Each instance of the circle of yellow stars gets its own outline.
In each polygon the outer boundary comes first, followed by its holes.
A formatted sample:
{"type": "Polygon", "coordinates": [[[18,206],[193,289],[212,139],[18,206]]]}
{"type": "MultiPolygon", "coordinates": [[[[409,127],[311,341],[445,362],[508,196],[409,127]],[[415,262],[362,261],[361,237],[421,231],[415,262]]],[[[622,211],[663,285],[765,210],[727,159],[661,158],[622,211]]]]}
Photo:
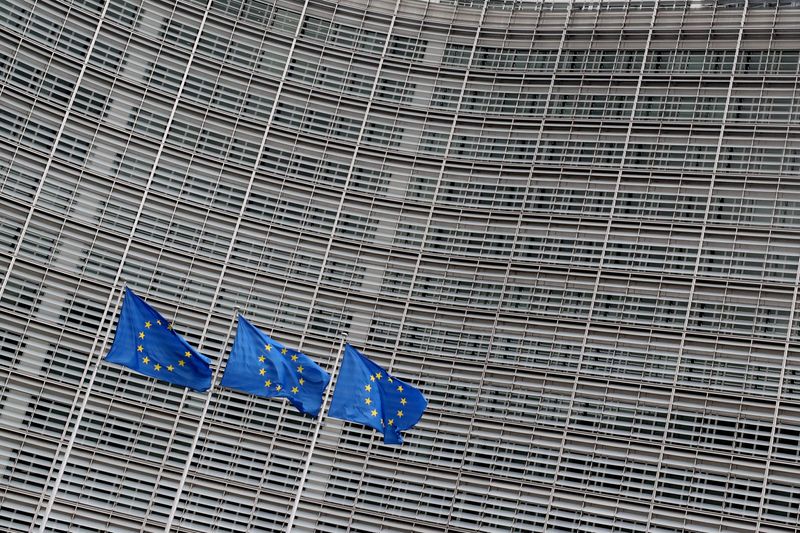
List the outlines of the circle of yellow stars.
{"type": "MultiPolygon", "coordinates": [[[[299,377],[297,386],[294,386],[289,389],[292,394],[298,394],[300,386],[304,385],[305,381],[304,377],[299,377]]],[[[264,386],[268,389],[273,388],[273,382],[270,378],[264,381],[264,386]]],[[[297,364],[296,368],[297,374],[302,374],[304,370],[303,364],[297,364]]],[[[274,386],[274,391],[279,392],[284,389],[283,385],[276,383],[274,386]]],[[[264,348],[268,353],[272,351],[274,345],[266,344],[265,343],[264,348]]],[[[266,368],[262,366],[259,369],[259,376],[265,376],[266,372],[266,368]]],[[[266,356],[262,355],[261,354],[258,358],[259,363],[266,363],[266,356]]],[[[292,362],[297,362],[299,358],[295,353],[290,356],[292,362]]],[[[280,350],[281,355],[287,355],[289,350],[285,347],[280,350]]]]}
{"type": "MultiPolygon", "coordinates": [[[[175,366],[171,364],[164,366],[154,361],[152,369],[159,373],[163,368],[168,372],[172,372],[175,370],[175,366]]],[[[147,320],[144,324],[144,329],[138,333],[137,338],[143,342],[146,337],[145,331],[149,330],[153,327],[153,323],[147,320]]],[[[144,365],[149,367],[151,360],[149,356],[145,355],[141,358],[144,365]]],[[[137,353],[144,353],[144,347],[142,342],[137,345],[137,353]]],[[[186,364],[186,359],[178,359],[178,367],[184,367],[186,364]]],[[[188,350],[184,352],[183,356],[187,359],[192,357],[192,353],[188,350]]],[[[172,323],[168,322],[166,328],[171,331],[173,328],[172,323]]],[[[164,324],[160,319],[156,320],[156,324],[160,326],[164,324]]]]}
{"type": "MultiPolygon", "coordinates": [[[[364,390],[368,395],[373,391],[373,387],[372,383],[381,382],[384,376],[382,372],[377,372],[374,374],[370,375],[370,383],[364,384],[364,390]]],[[[395,418],[390,418],[384,422],[383,418],[380,421],[382,426],[386,425],[393,426],[395,425],[395,418]]],[[[372,406],[373,402],[372,398],[367,395],[364,399],[364,403],[368,408],[372,406]]],[[[402,409],[398,409],[395,413],[395,415],[398,419],[404,417],[404,412],[402,409]]],[[[369,411],[370,416],[377,417],[378,415],[378,410],[372,407],[369,411]]],[[[407,399],[404,397],[400,397],[400,402],[403,407],[407,404],[407,399]]],[[[396,391],[402,393],[403,391],[403,386],[398,384],[396,387],[396,391]]],[[[393,383],[394,381],[391,377],[387,377],[387,383],[393,383]]]]}

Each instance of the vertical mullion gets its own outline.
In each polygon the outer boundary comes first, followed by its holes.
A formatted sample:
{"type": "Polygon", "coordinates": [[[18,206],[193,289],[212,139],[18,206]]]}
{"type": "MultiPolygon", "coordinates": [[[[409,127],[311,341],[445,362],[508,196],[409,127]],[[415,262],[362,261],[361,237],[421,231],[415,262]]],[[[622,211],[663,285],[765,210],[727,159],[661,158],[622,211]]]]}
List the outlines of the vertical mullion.
{"type": "MultiPolygon", "coordinates": [[[[141,199],[130,231],[128,236],[111,286],[116,287],[119,283],[123,269],[132,245],[155,175],[161,155],[164,149],[177,108],[181,101],[181,96],[209,13],[212,0],[209,0],[203,13],[196,37],[192,48],[163,134],[144,188],[143,195],[141,199]]],[[[74,444],[88,402],[90,390],[87,386],[79,408],[77,404],[87,376],[89,376],[89,383],[93,383],[101,364],[89,357],[85,364],[78,388],[71,405],[65,426],[60,438],[54,461],[48,476],[48,481],[56,465],[61,448],[69,432],[70,422],[76,409],[78,413],[74,423],[74,429],[69,435],[64,456],[62,459],[50,497],[42,518],[41,531],[45,529],[62,478],[68,462],[68,456],[74,444]]],[[[104,324],[108,321],[109,326],[113,323],[114,317],[108,316],[112,299],[109,298],[103,311],[97,337],[92,346],[91,354],[96,350],[99,337],[104,324]]],[[[97,39],[103,19],[110,4],[107,2],[101,14],[93,42],[97,39]]],[[[43,493],[34,514],[38,515],[44,499],[43,493]]],[[[83,73],[88,65],[89,57],[88,54],[81,71],[83,73]]],[[[185,401],[188,394],[187,390],[183,391],[181,404],[185,401]]],[[[79,85],[77,84],[70,101],[74,101],[79,85]]],[[[48,165],[56,151],[54,145],[48,165]]],[[[66,121],[65,117],[61,130],[65,127],[66,121]]],[[[177,417],[174,426],[178,424],[177,417]]]]}
{"type": "Polygon", "coordinates": [[[767,504],[767,495],[770,479],[769,474],[775,452],[775,443],[777,436],[777,427],[779,422],[783,392],[786,376],[786,369],[790,351],[794,326],[797,318],[796,308],[798,300],[798,294],[800,287],[800,263],[799,261],[794,282],[790,311],[784,343],[778,386],[776,392],[774,409],[770,432],[768,453],[764,463],[764,472],[761,490],[759,508],[756,525],[756,533],[760,532],[762,527],[764,511],[767,504]]]}
{"type": "MultiPolygon", "coordinates": [[[[12,252],[6,274],[0,281],[0,299],[2,299],[8,282],[11,277],[17,259],[43,190],[60,142],[70,118],[73,106],[88,66],[93,51],[101,30],[106,13],[110,4],[110,0],[105,0],[102,10],[98,17],[96,27],[89,44],[84,61],[81,66],[59,127],[56,133],[39,182],[30,204],[30,209],[21,229],[17,243],[12,252]]],[[[17,49],[17,54],[25,40],[23,35],[20,41],[20,45],[17,49]]],[[[28,20],[28,25],[33,17],[33,12],[28,20]]],[[[67,10],[67,16],[71,10],[67,10]]],[[[57,55],[56,50],[52,54],[57,55]]],[[[19,150],[19,145],[15,152],[19,150]]]]}
{"type": "MultiPolygon", "coordinates": [[[[433,220],[442,186],[442,182],[453,142],[453,138],[459,121],[459,117],[464,101],[466,91],[480,39],[483,24],[487,14],[488,2],[483,2],[470,51],[469,58],[461,82],[458,99],[450,126],[448,138],[436,178],[436,182],[428,210],[422,236],[416,256],[407,294],[405,300],[389,362],[387,368],[390,372],[395,362],[413,298],[415,286],[418,282],[419,273],[431,231],[433,220]]],[[[453,496],[447,516],[452,516],[457,493],[461,482],[461,470],[459,470],[453,485],[453,496]]],[[[372,452],[377,436],[373,434],[369,440],[368,453],[372,452]]],[[[361,490],[366,472],[362,470],[359,481],[358,489],[361,490]]],[[[462,464],[466,457],[462,456],[462,464]]],[[[447,45],[446,40],[443,45],[447,45]]]]}
{"type": "Polygon", "coordinates": [[[551,520],[555,495],[558,488],[558,479],[562,469],[566,444],[570,430],[569,424],[572,416],[578,390],[582,380],[582,369],[590,331],[593,324],[592,320],[602,277],[604,263],[611,234],[611,228],[615,219],[615,210],[618,204],[619,192],[625,168],[625,162],[629,149],[630,139],[635,119],[636,111],[641,91],[658,10],[659,0],[654,0],[653,7],[647,37],[637,78],[636,87],[626,130],[623,151],[619,165],[610,209],[603,239],[600,258],[594,278],[594,285],[591,296],[588,313],[584,325],[577,366],[574,372],[573,385],[571,390],[565,417],[565,425],[561,433],[561,439],[560,454],[553,477],[553,485],[548,499],[547,520],[551,520]]]}
{"type": "Polygon", "coordinates": [[[702,256],[702,252],[713,196],[715,182],[729,111],[731,97],[737,72],[737,64],[739,60],[746,18],[748,13],[748,6],[744,5],[742,10],[732,68],[726,94],[726,98],[717,143],[714,163],[710,173],[710,179],[703,218],[700,227],[700,234],[698,242],[698,247],[690,283],[689,296],[680,335],[680,342],[676,359],[674,372],[670,390],[664,429],[659,450],[655,476],[653,482],[653,497],[648,514],[648,522],[652,521],[658,490],[658,486],[664,471],[664,460],[670,421],[676,413],[675,402],[676,393],[682,360],[684,355],[688,329],[695,296],[695,290],[702,256]]]}

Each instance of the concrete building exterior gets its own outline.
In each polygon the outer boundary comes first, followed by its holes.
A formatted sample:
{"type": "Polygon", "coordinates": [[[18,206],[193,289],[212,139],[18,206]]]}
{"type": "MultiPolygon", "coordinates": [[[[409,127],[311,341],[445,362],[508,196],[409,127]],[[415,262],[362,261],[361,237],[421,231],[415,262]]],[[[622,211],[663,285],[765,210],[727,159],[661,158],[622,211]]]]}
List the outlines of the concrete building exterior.
{"type": "Polygon", "coordinates": [[[123,282],[174,321],[175,328],[217,365],[227,357],[234,307],[271,336],[333,370],[342,333],[374,360],[424,392],[431,406],[401,447],[384,446],[380,435],[359,425],[325,418],[309,463],[294,521],[294,531],[736,533],[800,532],[800,319],[796,311],[800,278],[800,9],[796,1],[588,0],[426,2],[411,0],[4,0],[0,13],[0,530],[128,532],[286,531],[316,426],[285,402],[215,388],[200,426],[207,397],[97,361],[107,347],[123,282]]]}

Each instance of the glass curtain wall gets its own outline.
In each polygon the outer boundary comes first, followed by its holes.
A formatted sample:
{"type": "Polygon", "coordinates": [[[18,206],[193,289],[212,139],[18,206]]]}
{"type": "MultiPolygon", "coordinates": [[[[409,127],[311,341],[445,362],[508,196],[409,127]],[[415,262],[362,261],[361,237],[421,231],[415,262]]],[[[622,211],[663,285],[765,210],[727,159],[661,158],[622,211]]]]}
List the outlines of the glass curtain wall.
{"type": "Polygon", "coordinates": [[[342,333],[393,374],[421,387],[431,406],[402,447],[387,447],[371,429],[326,418],[297,509],[295,531],[789,533],[800,528],[800,323],[797,312],[800,253],[800,10],[794,1],[722,2],[667,0],[418,1],[414,0],[6,0],[0,10],[0,530],[25,531],[42,523],[62,469],[46,531],[163,532],[187,460],[189,476],[178,500],[173,531],[285,531],[315,426],[285,402],[215,389],[194,455],[188,456],[206,397],[103,363],[91,378],[116,319],[114,311],[123,281],[174,321],[176,329],[217,364],[225,361],[234,306],[281,343],[301,349],[331,371],[342,333]]]}

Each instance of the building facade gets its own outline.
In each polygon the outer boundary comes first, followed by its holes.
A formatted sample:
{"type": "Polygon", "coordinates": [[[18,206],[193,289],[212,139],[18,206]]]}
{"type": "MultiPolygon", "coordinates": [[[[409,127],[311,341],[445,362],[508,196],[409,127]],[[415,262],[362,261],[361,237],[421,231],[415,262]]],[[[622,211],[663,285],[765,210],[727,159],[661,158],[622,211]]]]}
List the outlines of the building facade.
{"type": "Polygon", "coordinates": [[[314,423],[283,402],[214,389],[198,434],[206,397],[99,362],[112,329],[123,282],[176,322],[176,329],[217,364],[227,356],[234,307],[282,343],[300,348],[329,370],[334,367],[342,332],[374,360],[423,390],[431,407],[398,449],[359,425],[325,418],[293,521],[296,531],[430,531],[790,533],[800,531],[800,321],[796,312],[800,274],[800,10],[794,1],[724,2],[665,0],[426,2],[408,0],[5,0],[0,12],[0,530],[163,532],[174,509],[173,531],[285,531],[312,442],[314,423]]]}

